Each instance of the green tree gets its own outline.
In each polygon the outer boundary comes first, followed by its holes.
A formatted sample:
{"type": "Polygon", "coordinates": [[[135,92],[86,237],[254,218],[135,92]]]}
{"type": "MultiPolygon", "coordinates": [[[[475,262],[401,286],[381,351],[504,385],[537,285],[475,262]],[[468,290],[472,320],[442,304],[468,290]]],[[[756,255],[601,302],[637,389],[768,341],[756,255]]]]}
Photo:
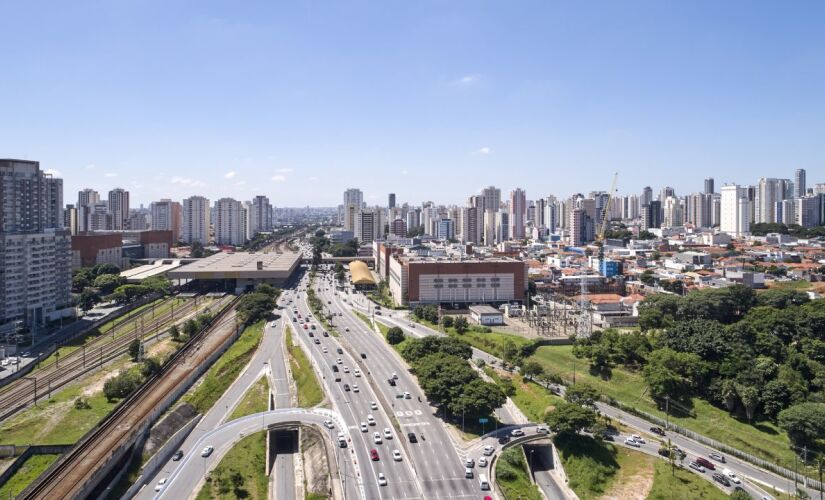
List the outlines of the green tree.
{"type": "Polygon", "coordinates": [[[455,330],[458,334],[463,334],[468,330],[469,326],[467,319],[462,316],[458,316],[455,320],[453,325],[455,330]]]}
{"type": "Polygon", "coordinates": [[[177,325],[172,325],[172,326],[169,331],[170,338],[174,341],[179,341],[180,339],[180,331],[177,325]]]}
{"type": "Polygon", "coordinates": [[[445,314],[442,318],[441,323],[444,328],[447,329],[452,327],[454,323],[453,317],[446,315],[445,314]]]}
{"type": "Polygon", "coordinates": [[[145,379],[155,374],[159,373],[161,369],[161,365],[159,360],[154,357],[146,357],[143,361],[141,367],[141,373],[145,379]]]}
{"type": "Polygon", "coordinates": [[[781,428],[787,432],[792,442],[798,446],[811,446],[818,440],[825,438],[825,403],[804,402],[790,407],[780,412],[778,416],[778,423],[781,428]]]}
{"type": "Polygon", "coordinates": [[[510,363],[514,363],[518,357],[519,351],[516,345],[513,341],[508,339],[504,344],[501,349],[501,353],[502,357],[506,362],[510,363]]]}
{"type": "Polygon", "coordinates": [[[590,385],[583,383],[577,383],[568,387],[565,393],[565,398],[567,402],[592,409],[595,409],[595,404],[599,397],[599,393],[590,385]]]}
{"type": "Polygon", "coordinates": [[[387,340],[390,345],[395,345],[400,343],[404,341],[406,337],[403,331],[400,327],[392,327],[387,331],[386,336],[387,340]]]}
{"type": "Polygon", "coordinates": [[[95,278],[93,285],[95,288],[99,289],[100,293],[108,295],[114,291],[119,286],[124,282],[119,275],[111,274],[102,274],[95,278]]]}
{"type": "Polygon", "coordinates": [[[580,405],[566,402],[557,404],[554,410],[548,413],[545,417],[545,421],[551,431],[555,433],[560,437],[572,435],[576,434],[582,430],[593,426],[596,422],[596,415],[594,411],[580,405]]]}
{"type": "Polygon", "coordinates": [[[689,396],[694,392],[706,375],[708,369],[707,365],[698,355],[691,353],[680,353],[668,348],[663,348],[652,352],[643,371],[643,376],[648,384],[652,396],[661,399],[667,396],[675,399],[679,399],[689,396]]]}
{"type": "Polygon", "coordinates": [[[481,380],[480,378],[474,378],[461,387],[461,393],[449,403],[450,411],[456,415],[462,413],[476,417],[485,416],[490,414],[497,408],[503,405],[506,401],[506,397],[501,388],[495,384],[481,380]]]}
{"type": "Polygon", "coordinates": [[[86,288],[81,294],[78,300],[78,304],[81,309],[85,312],[91,309],[99,302],[100,298],[99,294],[92,289],[86,288]]]}
{"type": "Polygon", "coordinates": [[[757,408],[760,402],[760,397],[759,390],[751,385],[746,386],[740,386],[737,391],[746,413],[746,417],[750,423],[751,422],[755,414],[757,408]]]}
{"type": "Polygon", "coordinates": [[[521,367],[521,373],[523,377],[526,377],[533,381],[534,377],[541,376],[544,372],[543,366],[539,363],[535,361],[526,361],[521,367]]]}
{"type": "Polygon", "coordinates": [[[197,333],[199,329],[198,324],[195,320],[189,318],[184,324],[183,331],[187,338],[191,338],[197,333]]]}
{"type": "Polygon", "coordinates": [[[140,354],[141,343],[138,339],[134,339],[129,343],[128,348],[128,353],[132,361],[137,361],[140,354]]]}

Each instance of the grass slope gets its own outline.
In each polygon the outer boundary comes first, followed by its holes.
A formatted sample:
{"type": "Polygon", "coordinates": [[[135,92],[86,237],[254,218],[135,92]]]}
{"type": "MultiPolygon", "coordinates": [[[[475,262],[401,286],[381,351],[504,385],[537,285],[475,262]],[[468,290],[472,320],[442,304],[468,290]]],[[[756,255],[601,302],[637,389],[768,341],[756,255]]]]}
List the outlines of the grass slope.
{"type": "Polygon", "coordinates": [[[305,353],[298,345],[293,342],[291,328],[287,328],[285,340],[289,356],[291,372],[296,384],[296,388],[298,403],[299,407],[306,408],[318,405],[324,398],[324,394],[313,369],[305,353]]]}
{"type": "MultiPolygon", "coordinates": [[[[724,411],[698,398],[693,398],[693,407],[696,417],[670,415],[670,421],[683,427],[703,434],[711,438],[768,460],[783,464],[793,464],[793,455],[789,448],[789,439],[781,429],[769,422],[763,422],[753,425],[737,420],[724,411]]],[[[575,376],[577,382],[586,382],[605,395],[650,414],[665,418],[665,412],[658,409],[655,404],[646,394],[646,385],[641,375],[621,368],[613,368],[610,380],[589,374],[586,360],[575,358],[572,353],[572,346],[544,346],[539,348],[532,358],[542,364],[546,373],[556,374],[568,381],[572,381],[574,362],[576,367],[575,376]]]]}
{"type": "Polygon", "coordinates": [[[217,359],[204,376],[199,384],[184,397],[184,401],[190,403],[201,413],[206,413],[234,381],[247,364],[254,354],[260,342],[263,332],[264,321],[259,321],[244,329],[239,338],[217,359]]]}
{"type": "Polygon", "coordinates": [[[262,376],[249,388],[231,414],[227,420],[231,420],[268,410],[269,388],[268,380],[266,376],[262,376]]]}
{"type": "Polygon", "coordinates": [[[55,454],[49,454],[45,455],[35,455],[26,460],[19,470],[15,474],[11,476],[7,482],[0,487],[0,498],[4,499],[8,498],[10,499],[15,497],[49,467],[60,456],[55,454]]]}
{"type": "Polygon", "coordinates": [[[268,499],[268,479],[265,473],[266,436],[265,432],[257,432],[242,439],[226,454],[215,469],[208,476],[206,482],[196,497],[199,500],[206,500],[219,498],[223,500],[240,499],[268,499]]]}
{"type": "Polygon", "coordinates": [[[577,435],[568,437],[558,436],[555,441],[559,456],[569,479],[569,485],[582,500],[586,500],[598,498],[612,485],[620,466],[617,448],[611,444],[600,442],[588,436],[577,435]]]}
{"type": "Polygon", "coordinates": [[[543,421],[545,413],[549,410],[553,409],[558,402],[563,402],[563,399],[553,394],[543,387],[518,375],[505,374],[491,367],[485,367],[485,373],[491,377],[496,383],[500,385],[504,379],[510,379],[516,391],[510,398],[523,413],[533,422],[539,422],[543,421]]]}
{"type": "Polygon", "coordinates": [[[504,451],[498,459],[496,466],[496,480],[499,487],[502,491],[505,499],[536,500],[540,500],[543,498],[538,490],[537,486],[531,482],[521,447],[519,446],[504,451]]]}
{"type": "Polygon", "coordinates": [[[653,486],[648,496],[648,500],[679,500],[687,498],[698,500],[722,500],[730,497],[708,481],[686,470],[677,468],[674,478],[670,465],[664,460],[656,460],[653,486]]]}

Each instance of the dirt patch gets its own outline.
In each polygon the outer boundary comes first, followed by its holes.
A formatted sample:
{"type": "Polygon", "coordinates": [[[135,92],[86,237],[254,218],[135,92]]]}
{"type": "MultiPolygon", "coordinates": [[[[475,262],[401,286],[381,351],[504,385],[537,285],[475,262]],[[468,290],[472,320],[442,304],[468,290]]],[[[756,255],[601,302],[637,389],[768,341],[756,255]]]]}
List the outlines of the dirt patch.
{"type": "Polygon", "coordinates": [[[306,483],[306,492],[312,492],[322,494],[331,494],[331,485],[326,450],[321,436],[318,431],[310,427],[306,426],[301,429],[301,438],[300,447],[303,458],[305,479],[306,483]]]}
{"type": "Polygon", "coordinates": [[[151,430],[142,452],[142,456],[146,459],[150,457],[173,435],[198,414],[196,411],[189,403],[183,403],[174,410],[165,415],[151,430]]]}
{"type": "Polygon", "coordinates": [[[635,452],[629,452],[633,457],[631,461],[621,460],[622,466],[616,476],[610,489],[601,498],[601,500],[643,500],[647,498],[653,485],[655,472],[654,462],[655,458],[635,452]]]}

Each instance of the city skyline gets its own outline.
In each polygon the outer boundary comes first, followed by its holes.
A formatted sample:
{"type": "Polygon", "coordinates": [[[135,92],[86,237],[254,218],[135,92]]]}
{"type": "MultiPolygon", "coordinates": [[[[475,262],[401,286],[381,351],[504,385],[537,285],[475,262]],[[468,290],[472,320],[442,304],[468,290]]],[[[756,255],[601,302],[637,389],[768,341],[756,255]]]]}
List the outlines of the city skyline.
{"type": "Polygon", "coordinates": [[[131,192],[133,206],[170,196],[178,200],[194,195],[248,199],[263,193],[277,206],[336,206],[340,178],[358,178],[369,203],[383,203],[390,191],[401,200],[437,199],[444,203],[461,203],[451,186],[466,182],[469,173],[480,182],[466,192],[491,184],[556,195],[608,188],[611,172],[620,171],[619,193],[633,193],[641,186],[671,185],[680,193],[701,191],[700,178],[713,174],[718,185],[777,175],[793,179],[794,169],[821,170],[825,70],[820,55],[825,48],[819,24],[825,6],[811,2],[781,11],[768,4],[712,3],[664,6],[652,1],[630,6],[604,2],[598,8],[539,3],[513,6],[422,3],[389,9],[373,6],[254,6],[244,11],[207,4],[195,14],[181,4],[109,5],[94,9],[54,5],[48,12],[23,3],[5,9],[8,37],[23,39],[28,26],[41,26],[39,39],[0,50],[12,77],[0,82],[0,95],[16,96],[3,104],[11,119],[0,126],[0,149],[5,157],[35,159],[67,180],[66,190],[124,188],[131,192]],[[53,74],[61,74],[61,85],[53,85],[53,74]]]}

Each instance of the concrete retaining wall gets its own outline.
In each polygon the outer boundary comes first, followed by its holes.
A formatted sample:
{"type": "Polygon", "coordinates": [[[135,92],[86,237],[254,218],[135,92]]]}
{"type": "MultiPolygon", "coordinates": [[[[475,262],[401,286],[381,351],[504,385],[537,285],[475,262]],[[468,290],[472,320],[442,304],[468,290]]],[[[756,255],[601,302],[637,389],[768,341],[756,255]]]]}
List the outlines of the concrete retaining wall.
{"type": "Polygon", "coordinates": [[[26,447],[6,446],[3,448],[12,448],[13,453],[17,454],[19,451],[19,455],[5,471],[0,476],[0,486],[4,485],[22,466],[31,456],[49,454],[61,454],[70,449],[74,445],[34,445],[26,447]]]}

